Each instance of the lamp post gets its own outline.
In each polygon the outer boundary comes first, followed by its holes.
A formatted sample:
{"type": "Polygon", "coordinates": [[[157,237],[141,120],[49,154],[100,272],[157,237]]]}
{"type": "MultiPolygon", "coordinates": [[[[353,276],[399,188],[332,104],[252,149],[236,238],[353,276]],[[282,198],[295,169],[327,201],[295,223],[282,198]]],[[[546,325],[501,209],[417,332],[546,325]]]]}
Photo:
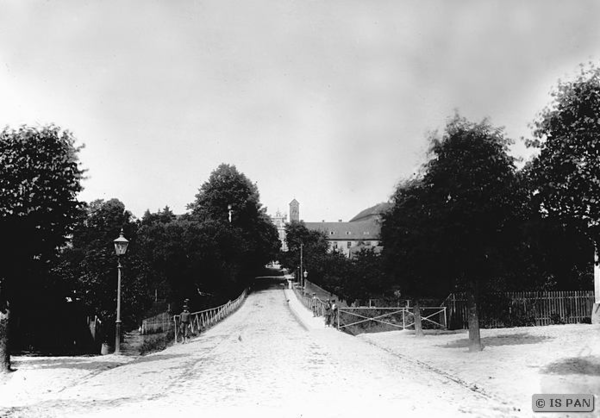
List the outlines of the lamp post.
{"type": "Polygon", "coordinates": [[[121,272],[122,268],[121,261],[121,256],[125,255],[128,245],[129,241],[123,236],[123,229],[121,229],[120,234],[118,238],[114,240],[115,251],[118,259],[118,272],[117,295],[116,327],[115,344],[115,354],[120,354],[120,340],[121,322],[120,315],[121,293],[121,272]]]}
{"type": "Polygon", "coordinates": [[[299,279],[302,289],[304,289],[302,276],[303,268],[303,243],[301,243],[300,248],[300,262],[299,279]]]}

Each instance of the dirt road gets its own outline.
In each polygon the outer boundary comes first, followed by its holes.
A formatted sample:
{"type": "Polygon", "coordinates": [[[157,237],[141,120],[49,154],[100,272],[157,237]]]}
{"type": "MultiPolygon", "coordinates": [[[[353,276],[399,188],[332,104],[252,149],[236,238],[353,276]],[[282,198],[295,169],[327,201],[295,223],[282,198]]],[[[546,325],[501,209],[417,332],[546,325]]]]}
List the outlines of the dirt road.
{"type": "Polygon", "coordinates": [[[99,417],[244,416],[302,417],[361,416],[383,413],[399,416],[508,416],[513,414],[509,406],[467,388],[446,377],[406,361],[356,338],[326,327],[301,306],[290,291],[284,289],[280,283],[250,295],[239,311],[191,342],[174,346],[162,352],[129,361],[109,355],[97,360],[89,359],[87,363],[68,358],[41,369],[23,362],[20,369],[0,389],[0,417],[99,417]],[[10,390],[18,381],[29,391],[10,390]],[[44,372],[60,376],[53,381],[44,372]],[[29,386],[25,376],[31,376],[29,386]]]}

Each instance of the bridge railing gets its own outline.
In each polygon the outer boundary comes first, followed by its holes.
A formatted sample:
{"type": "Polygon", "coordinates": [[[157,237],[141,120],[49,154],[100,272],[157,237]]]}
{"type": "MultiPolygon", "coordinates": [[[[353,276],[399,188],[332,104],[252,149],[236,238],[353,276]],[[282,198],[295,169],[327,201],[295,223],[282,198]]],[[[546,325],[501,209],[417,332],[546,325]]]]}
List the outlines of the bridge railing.
{"type": "Polygon", "coordinates": [[[308,309],[312,311],[315,316],[324,316],[326,308],[327,302],[317,297],[313,298],[314,297],[310,294],[303,292],[301,288],[294,287],[293,290],[297,297],[304,306],[308,309]]]}
{"type": "MultiPolygon", "coordinates": [[[[188,325],[188,335],[193,336],[199,335],[201,331],[205,330],[219,322],[237,310],[246,299],[248,291],[244,290],[240,296],[233,301],[230,301],[220,306],[196,312],[190,314],[190,321],[188,325]]],[[[181,331],[180,326],[180,315],[174,315],[173,320],[175,332],[175,342],[177,342],[181,331]]]]}

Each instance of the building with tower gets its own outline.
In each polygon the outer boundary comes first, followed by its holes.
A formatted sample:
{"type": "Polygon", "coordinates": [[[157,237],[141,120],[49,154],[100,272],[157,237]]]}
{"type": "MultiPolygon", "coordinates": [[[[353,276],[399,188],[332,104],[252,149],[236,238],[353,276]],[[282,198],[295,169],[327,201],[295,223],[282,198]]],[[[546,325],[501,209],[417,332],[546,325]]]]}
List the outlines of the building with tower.
{"type": "MultiPolygon", "coordinates": [[[[347,257],[351,257],[364,248],[373,248],[376,252],[381,250],[379,239],[381,227],[381,214],[390,208],[390,203],[381,203],[364,210],[359,213],[348,222],[344,222],[340,220],[336,222],[304,222],[305,226],[310,230],[315,230],[323,232],[327,238],[330,251],[336,250],[346,255],[347,257]]],[[[277,228],[283,251],[287,251],[285,228],[287,221],[287,216],[278,210],[275,215],[270,218],[277,228]]],[[[290,222],[295,221],[300,222],[300,204],[295,198],[289,203],[290,222]]]]}

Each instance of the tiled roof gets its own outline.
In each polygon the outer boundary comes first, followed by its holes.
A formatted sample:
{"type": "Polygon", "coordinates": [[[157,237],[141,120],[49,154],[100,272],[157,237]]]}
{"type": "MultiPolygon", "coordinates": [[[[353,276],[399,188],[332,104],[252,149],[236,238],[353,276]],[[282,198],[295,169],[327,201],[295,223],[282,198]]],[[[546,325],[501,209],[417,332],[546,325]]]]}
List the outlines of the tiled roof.
{"type": "Polygon", "coordinates": [[[306,222],[305,225],[310,230],[319,230],[324,232],[327,236],[328,240],[375,240],[379,239],[380,227],[378,220],[370,219],[372,220],[348,222],[306,222]]]}
{"type": "Polygon", "coordinates": [[[386,202],[384,202],[369,208],[362,211],[349,221],[352,222],[363,221],[372,218],[376,218],[380,216],[384,212],[390,208],[391,204],[386,202]]]}

